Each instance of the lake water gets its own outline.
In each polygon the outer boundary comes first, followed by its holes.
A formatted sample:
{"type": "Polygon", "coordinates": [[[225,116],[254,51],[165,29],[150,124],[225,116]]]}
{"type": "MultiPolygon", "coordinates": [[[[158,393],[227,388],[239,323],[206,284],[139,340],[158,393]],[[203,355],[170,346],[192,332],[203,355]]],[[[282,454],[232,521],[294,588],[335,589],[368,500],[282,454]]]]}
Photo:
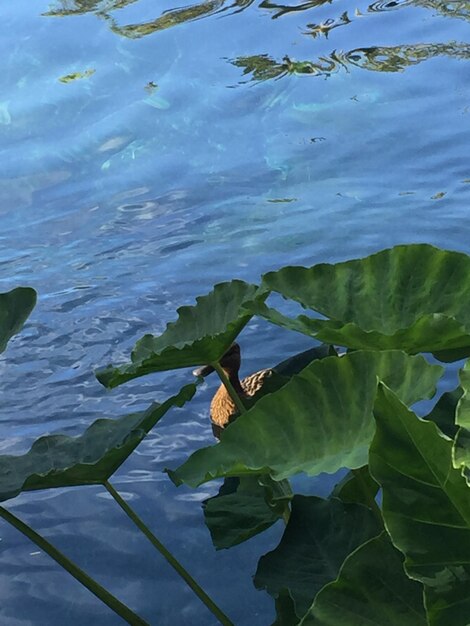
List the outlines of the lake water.
{"type": "MultiPolygon", "coordinates": [[[[155,375],[106,392],[94,378],[93,368],[126,359],[134,342],[145,332],[160,333],[179,307],[210,290],[214,283],[237,277],[256,282],[262,272],[287,264],[309,264],[361,256],[397,243],[418,241],[470,252],[470,167],[468,151],[470,124],[470,11],[463,2],[430,0],[349,3],[314,0],[287,3],[211,0],[192,6],[143,0],[17,0],[0,6],[2,70],[0,74],[0,291],[27,284],[39,290],[39,303],[23,332],[12,341],[2,359],[1,450],[10,453],[23,453],[38,436],[51,432],[78,434],[97,417],[122,415],[167,397],[192,378],[189,371],[155,375]]],[[[217,381],[209,381],[190,406],[169,413],[111,482],[239,626],[267,626],[274,618],[273,602],[266,593],[254,590],[251,579],[259,556],[276,545],[283,528],[278,524],[259,538],[228,551],[214,552],[199,503],[218,489],[210,483],[196,491],[174,487],[162,470],[179,464],[196,448],[213,442],[207,408],[217,381]]],[[[213,625],[215,619],[137,532],[100,487],[25,494],[6,506],[42,533],[149,622],[159,626],[213,625]]],[[[0,622],[2,626],[115,625],[123,622],[17,532],[0,523],[0,622]]],[[[270,365],[310,345],[307,339],[254,320],[241,336],[245,373],[270,365]]],[[[311,480],[308,490],[328,494],[331,479],[311,480]]]]}

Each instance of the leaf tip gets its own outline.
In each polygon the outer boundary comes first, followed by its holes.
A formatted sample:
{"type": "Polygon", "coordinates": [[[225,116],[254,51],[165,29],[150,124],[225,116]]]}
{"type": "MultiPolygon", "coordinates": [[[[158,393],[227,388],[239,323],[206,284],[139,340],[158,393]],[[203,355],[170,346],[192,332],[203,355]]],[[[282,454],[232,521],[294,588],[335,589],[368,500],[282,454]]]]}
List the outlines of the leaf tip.
{"type": "Polygon", "coordinates": [[[110,389],[114,387],[113,380],[113,376],[116,369],[111,365],[99,368],[94,371],[95,376],[99,383],[103,385],[106,388],[110,389]]]}
{"type": "Polygon", "coordinates": [[[179,477],[177,471],[169,469],[170,468],[166,468],[162,471],[167,474],[176,487],[182,486],[183,482],[179,477]]]}

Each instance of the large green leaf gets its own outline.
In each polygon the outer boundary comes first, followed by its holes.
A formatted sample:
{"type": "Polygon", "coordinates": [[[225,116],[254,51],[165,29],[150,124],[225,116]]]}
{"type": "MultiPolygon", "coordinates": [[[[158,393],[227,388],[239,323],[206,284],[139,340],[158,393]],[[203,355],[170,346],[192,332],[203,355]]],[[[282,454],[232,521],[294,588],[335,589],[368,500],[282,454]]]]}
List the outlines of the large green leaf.
{"type": "Polygon", "coordinates": [[[146,335],[137,342],[132,352],[130,364],[119,367],[108,366],[96,372],[97,379],[105,386],[111,388],[121,384],[131,379],[155,372],[217,362],[222,356],[252,316],[243,307],[244,303],[254,299],[259,292],[259,287],[239,280],[216,285],[210,294],[196,298],[196,306],[185,306],[178,309],[178,320],[168,324],[165,331],[160,336],[146,335]]]}
{"type": "Polygon", "coordinates": [[[27,287],[18,287],[8,292],[0,294],[0,352],[4,351],[10,338],[20,330],[36,304],[36,293],[34,289],[27,287]]]}
{"type": "Polygon", "coordinates": [[[452,442],[443,436],[434,423],[420,419],[402,403],[390,389],[380,385],[374,411],[378,426],[370,450],[370,472],[383,489],[383,512],[385,523],[393,542],[406,556],[405,565],[408,575],[425,584],[425,602],[430,626],[467,626],[470,622],[470,490],[460,472],[452,466],[452,442]]]}
{"type": "Polygon", "coordinates": [[[274,481],[268,475],[264,476],[246,476],[239,478],[232,477],[226,479],[217,496],[210,498],[204,502],[204,511],[205,521],[210,531],[213,543],[217,549],[228,548],[243,542],[268,528],[282,517],[288,509],[288,504],[293,496],[287,481],[274,481]]]}
{"type": "Polygon", "coordinates": [[[444,360],[454,360],[470,354],[470,310],[467,304],[470,298],[470,256],[456,252],[444,251],[425,244],[397,246],[362,259],[335,264],[320,264],[310,268],[288,267],[264,275],[261,285],[296,301],[330,319],[315,319],[303,315],[293,320],[257,302],[250,305],[250,310],[265,317],[274,323],[303,332],[327,343],[343,345],[356,349],[401,349],[409,353],[432,352],[444,360]]]}
{"type": "Polygon", "coordinates": [[[20,456],[0,455],[0,502],[14,497],[23,491],[88,484],[100,484],[109,478],[126,459],[160,418],[173,406],[181,406],[192,398],[196,389],[195,383],[182,388],[179,393],[160,404],[154,404],[144,412],[127,415],[118,419],[98,419],[79,437],[59,435],[44,436],[35,441],[28,453],[20,456]]]}
{"type": "Polygon", "coordinates": [[[369,540],[348,556],[343,565],[337,580],[324,587],[318,594],[311,609],[301,622],[301,626],[427,626],[428,623],[423,605],[422,586],[407,577],[403,568],[403,557],[392,545],[387,535],[383,534],[369,540]]]}
{"type": "Polygon", "coordinates": [[[304,615],[312,603],[317,592],[326,584],[336,579],[340,568],[346,557],[361,544],[380,533],[381,528],[373,514],[368,508],[357,504],[346,504],[336,499],[325,500],[314,496],[305,496],[295,495],[292,501],[292,509],[289,521],[279,545],[260,559],[254,581],[257,588],[265,589],[276,598],[283,588],[288,590],[295,603],[296,612],[299,618],[304,615]]]}
{"type": "Polygon", "coordinates": [[[362,352],[358,351],[341,357],[330,357],[314,361],[278,391],[260,399],[255,406],[242,415],[224,431],[219,444],[198,450],[175,472],[168,472],[176,484],[184,482],[194,487],[216,477],[268,473],[278,480],[303,471],[312,475],[324,472],[333,473],[342,467],[357,468],[367,463],[368,447],[374,431],[372,412],[377,386],[377,377],[386,382],[409,404],[433,394],[442,368],[430,365],[422,356],[411,357],[401,352],[362,352]]]}

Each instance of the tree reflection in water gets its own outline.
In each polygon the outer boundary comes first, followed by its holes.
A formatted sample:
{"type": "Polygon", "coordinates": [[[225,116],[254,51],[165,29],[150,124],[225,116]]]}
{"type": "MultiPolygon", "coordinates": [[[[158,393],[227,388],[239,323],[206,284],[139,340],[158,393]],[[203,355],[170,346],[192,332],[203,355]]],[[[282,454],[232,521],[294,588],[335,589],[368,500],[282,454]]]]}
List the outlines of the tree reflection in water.
{"type": "MultiPolygon", "coordinates": [[[[444,43],[415,44],[386,47],[380,46],[357,48],[347,52],[333,51],[330,55],[319,57],[315,60],[295,60],[286,55],[279,61],[266,54],[238,57],[231,60],[232,64],[243,69],[243,75],[251,74],[251,80],[262,81],[281,78],[290,74],[329,75],[352,66],[379,72],[398,72],[438,55],[464,59],[470,58],[470,44],[452,42],[444,43]]],[[[57,0],[56,6],[43,15],[57,17],[88,13],[94,13],[107,22],[112,32],[130,39],[137,39],[174,26],[225,11],[241,12],[252,4],[254,0],[239,0],[229,3],[224,0],[209,0],[184,7],[166,10],[153,20],[134,24],[120,25],[111,13],[135,3],[139,0],[111,0],[107,2],[100,0],[57,0]]],[[[411,5],[438,12],[444,16],[470,20],[470,2],[466,1],[449,3],[439,0],[392,0],[386,1],[380,0],[368,6],[367,13],[397,10],[411,5]]],[[[277,3],[270,0],[261,0],[259,8],[272,12],[272,18],[276,19],[286,14],[314,9],[332,0],[312,0],[292,5],[277,3]]],[[[353,21],[346,11],[337,18],[331,18],[319,23],[307,23],[303,34],[314,38],[327,35],[332,29],[349,24],[353,21]]],[[[356,9],[356,18],[363,15],[356,9]]]]}
{"type": "Polygon", "coordinates": [[[231,62],[236,66],[243,69],[243,75],[252,74],[252,80],[259,81],[280,78],[289,74],[304,74],[328,76],[351,65],[372,71],[385,72],[398,72],[403,71],[408,67],[437,56],[445,56],[464,59],[470,59],[470,44],[448,43],[450,44],[421,44],[402,46],[358,48],[346,53],[335,51],[329,56],[320,57],[315,61],[296,61],[287,56],[283,57],[282,61],[277,61],[266,55],[256,55],[245,57],[239,57],[231,62]]]}

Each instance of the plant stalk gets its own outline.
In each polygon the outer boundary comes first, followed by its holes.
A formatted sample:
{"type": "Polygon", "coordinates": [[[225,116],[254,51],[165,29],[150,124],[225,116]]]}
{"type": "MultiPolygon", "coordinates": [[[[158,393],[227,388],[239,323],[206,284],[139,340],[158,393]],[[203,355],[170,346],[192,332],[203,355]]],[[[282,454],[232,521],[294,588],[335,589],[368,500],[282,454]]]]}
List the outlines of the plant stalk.
{"type": "Polygon", "coordinates": [[[212,600],[173,555],[157,538],[145,524],[142,520],[119,494],[109,482],[105,480],[104,486],[113,498],[121,508],[153,545],[184,580],[193,591],[205,605],[216,617],[223,626],[234,626],[232,622],[212,600]]]}
{"type": "Polygon", "coordinates": [[[132,626],[149,626],[149,624],[111,594],[67,557],[33,529],[6,509],[0,506],[0,516],[13,526],[45,552],[84,586],[129,624],[132,626]]]}
{"type": "Polygon", "coordinates": [[[219,376],[221,380],[240,413],[245,413],[246,409],[240,397],[231,383],[225,372],[218,362],[215,362],[211,364],[214,368],[219,376]]]}
{"type": "Polygon", "coordinates": [[[383,518],[381,510],[377,503],[375,499],[371,494],[364,479],[359,470],[353,468],[352,472],[359,483],[368,505],[377,519],[381,527],[383,527],[383,518]]]}

